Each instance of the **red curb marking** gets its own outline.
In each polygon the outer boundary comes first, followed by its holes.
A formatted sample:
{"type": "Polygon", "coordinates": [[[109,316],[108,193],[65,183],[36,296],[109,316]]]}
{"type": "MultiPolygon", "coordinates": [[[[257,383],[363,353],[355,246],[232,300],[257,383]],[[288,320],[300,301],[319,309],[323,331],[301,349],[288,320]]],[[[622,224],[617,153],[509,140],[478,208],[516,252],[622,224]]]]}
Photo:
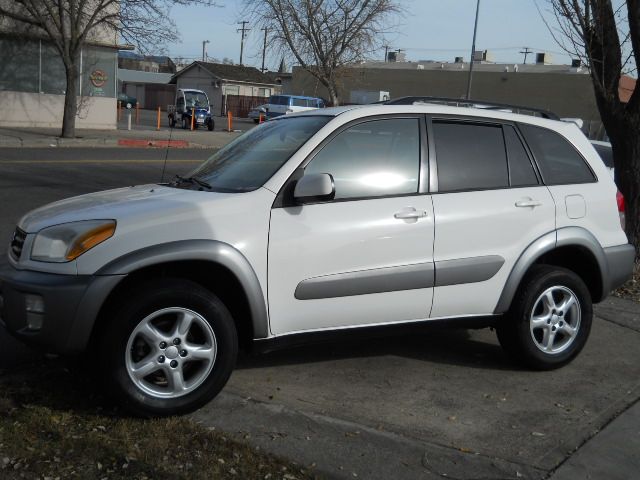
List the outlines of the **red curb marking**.
{"type": "Polygon", "coordinates": [[[188,147],[189,145],[188,141],[180,140],[155,140],[133,139],[118,139],[118,146],[139,147],[159,147],[164,148],[168,147],[181,148],[188,147]]]}

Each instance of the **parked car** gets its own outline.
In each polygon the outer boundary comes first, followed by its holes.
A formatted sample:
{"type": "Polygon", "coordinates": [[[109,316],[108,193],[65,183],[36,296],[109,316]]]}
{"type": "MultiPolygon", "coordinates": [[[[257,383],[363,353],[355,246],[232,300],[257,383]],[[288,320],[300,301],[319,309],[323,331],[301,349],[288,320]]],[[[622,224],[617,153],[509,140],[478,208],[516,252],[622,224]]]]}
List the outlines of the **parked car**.
{"type": "Polygon", "coordinates": [[[268,107],[267,103],[262,105],[258,106],[250,110],[248,114],[248,118],[253,119],[255,123],[259,123],[261,115],[263,117],[263,121],[267,119],[267,115],[266,112],[268,107]]]}
{"type": "Polygon", "coordinates": [[[183,129],[190,129],[192,125],[194,129],[206,126],[209,131],[213,131],[215,123],[212,116],[210,103],[207,95],[203,90],[187,89],[178,89],[176,93],[176,100],[174,109],[169,112],[168,116],[170,127],[174,128],[179,121],[183,129]],[[192,116],[194,117],[192,122],[192,116]]]}
{"type": "Polygon", "coordinates": [[[310,97],[290,95],[272,95],[265,106],[266,113],[268,118],[274,118],[283,115],[322,108],[325,108],[325,103],[323,99],[314,97],[310,97]]]}
{"type": "Polygon", "coordinates": [[[221,390],[230,376],[240,345],[263,351],[320,339],[442,324],[473,328],[494,327],[505,351],[527,367],[542,370],[560,367],[575,358],[587,342],[592,322],[592,306],[631,276],[635,253],[619,223],[615,184],[583,133],[573,124],[494,110],[424,105],[374,105],[334,108],[283,116],[258,126],[224,147],[187,176],[165,184],[142,185],[79,196],[36,209],[20,219],[8,252],[9,265],[0,273],[1,323],[16,337],[45,351],[68,354],[91,350],[99,358],[106,388],[128,409],[140,415],[181,414],[205,404],[221,390]]]}
{"type": "Polygon", "coordinates": [[[135,107],[137,103],[137,99],[128,95],[122,92],[118,94],[117,99],[120,103],[121,101],[121,106],[127,109],[131,109],[135,107]]]}

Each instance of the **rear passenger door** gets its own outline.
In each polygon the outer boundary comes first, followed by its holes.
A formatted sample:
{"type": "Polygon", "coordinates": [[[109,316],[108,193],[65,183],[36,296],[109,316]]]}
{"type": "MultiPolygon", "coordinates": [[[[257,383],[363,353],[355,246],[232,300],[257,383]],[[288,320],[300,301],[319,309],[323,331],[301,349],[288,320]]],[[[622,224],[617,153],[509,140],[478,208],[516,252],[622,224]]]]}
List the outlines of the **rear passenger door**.
{"type": "Polygon", "coordinates": [[[535,239],[555,229],[555,204],[547,188],[542,184],[540,176],[516,126],[509,123],[450,117],[431,119],[429,123],[430,173],[435,220],[434,258],[435,262],[435,284],[431,318],[493,313],[509,273],[521,253],[535,239]]]}

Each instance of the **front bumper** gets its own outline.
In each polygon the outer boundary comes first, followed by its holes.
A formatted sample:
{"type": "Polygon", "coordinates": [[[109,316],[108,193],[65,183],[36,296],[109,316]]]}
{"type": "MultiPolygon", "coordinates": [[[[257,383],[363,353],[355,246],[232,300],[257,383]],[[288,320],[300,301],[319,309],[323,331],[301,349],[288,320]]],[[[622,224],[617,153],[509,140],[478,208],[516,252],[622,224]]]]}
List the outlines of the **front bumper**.
{"type": "Polygon", "coordinates": [[[15,269],[11,266],[0,266],[0,326],[4,326],[13,336],[25,343],[42,348],[48,352],[64,354],[71,354],[83,351],[87,345],[96,319],[101,307],[108,295],[123,276],[97,276],[65,275],[15,269]],[[26,308],[29,303],[30,311],[26,308]]]}

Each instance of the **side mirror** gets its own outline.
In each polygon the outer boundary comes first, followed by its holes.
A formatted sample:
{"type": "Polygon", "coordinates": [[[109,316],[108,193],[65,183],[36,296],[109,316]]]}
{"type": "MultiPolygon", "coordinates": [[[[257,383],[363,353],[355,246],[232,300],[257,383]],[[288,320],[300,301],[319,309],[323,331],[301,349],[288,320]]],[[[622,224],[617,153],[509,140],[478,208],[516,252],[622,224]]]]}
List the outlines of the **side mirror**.
{"type": "Polygon", "coordinates": [[[294,199],[301,204],[319,201],[323,201],[332,200],[335,195],[335,187],[333,177],[327,173],[317,173],[305,175],[297,181],[294,191],[294,199]]]}
{"type": "Polygon", "coordinates": [[[267,112],[266,108],[262,107],[259,109],[260,112],[265,113],[267,112]]]}

